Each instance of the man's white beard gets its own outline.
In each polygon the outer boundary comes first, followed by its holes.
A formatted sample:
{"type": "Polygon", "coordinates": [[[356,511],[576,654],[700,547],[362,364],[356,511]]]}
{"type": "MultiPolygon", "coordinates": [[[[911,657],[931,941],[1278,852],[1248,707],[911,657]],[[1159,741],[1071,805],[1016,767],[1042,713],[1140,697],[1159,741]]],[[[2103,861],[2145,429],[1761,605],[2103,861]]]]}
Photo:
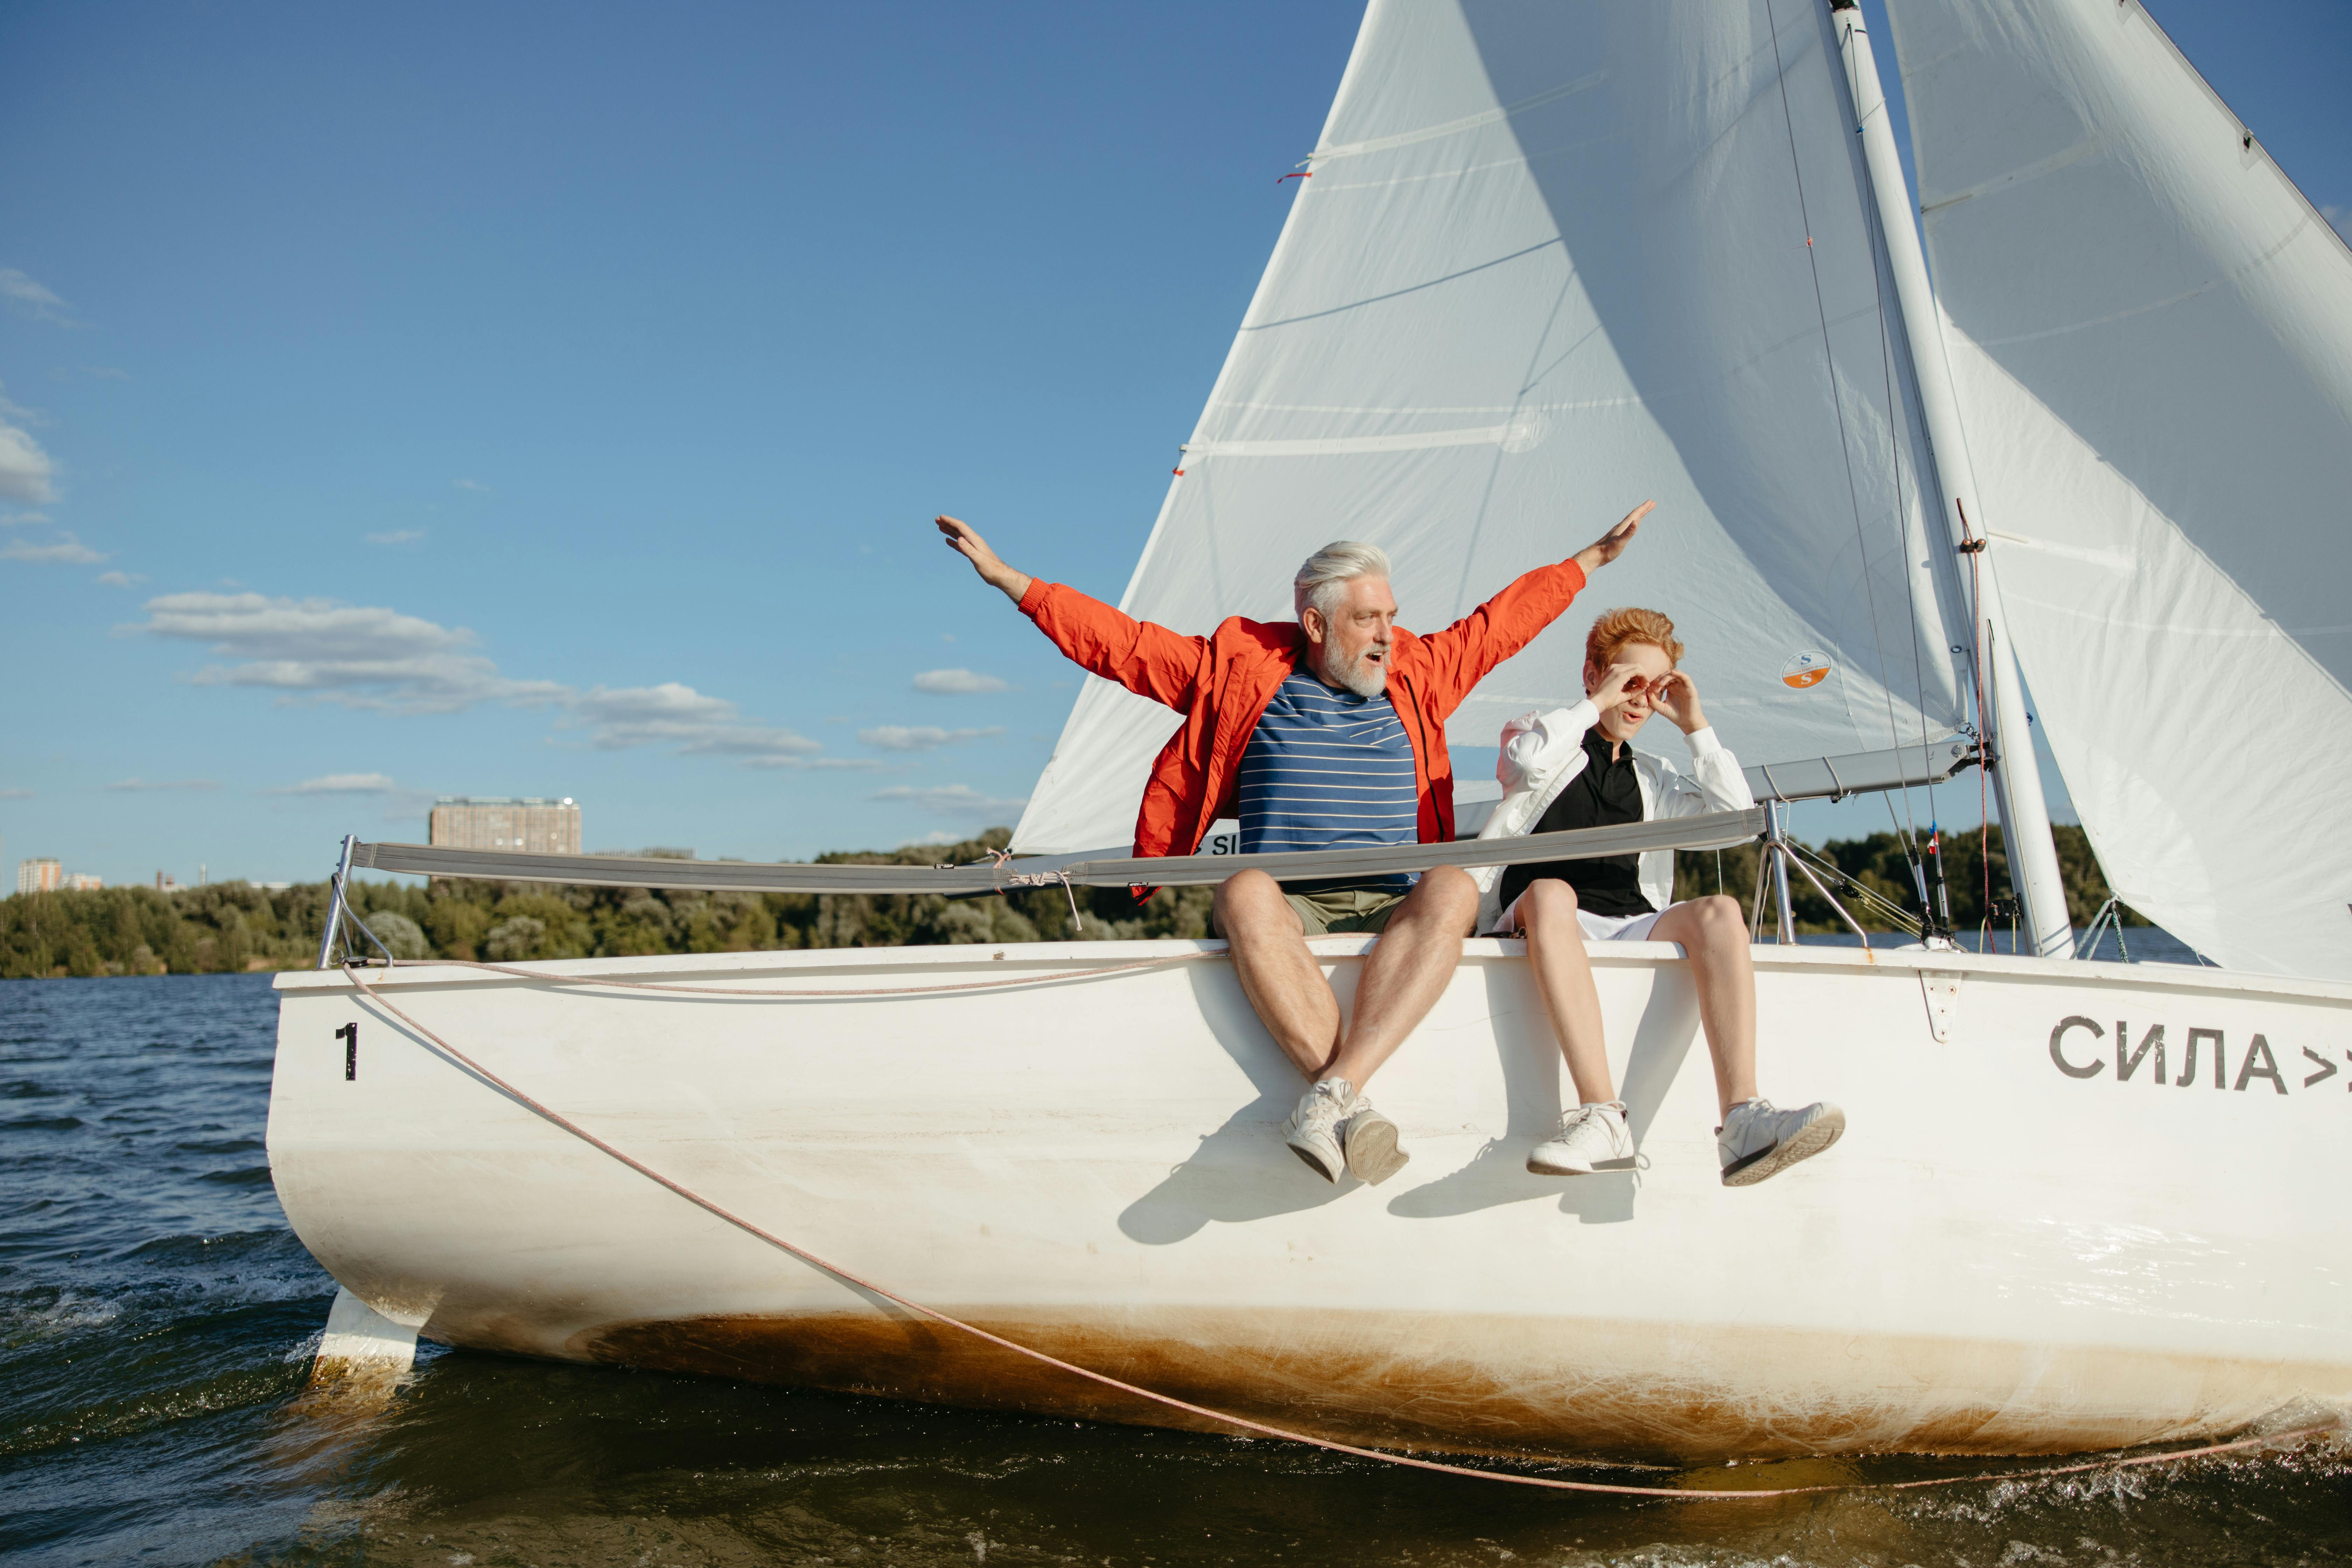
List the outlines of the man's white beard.
{"type": "Polygon", "coordinates": [[[1326,681],[1365,698],[1380,697],[1385,690],[1386,659],[1392,647],[1389,640],[1383,639],[1371,644],[1345,668],[1339,668],[1339,657],[1336,650],[1328,644],[1318,663],[1318,672],[1326,681]],[[1370,656],[1378,655],[1380,662],[1373,662],[1370,656]]]}

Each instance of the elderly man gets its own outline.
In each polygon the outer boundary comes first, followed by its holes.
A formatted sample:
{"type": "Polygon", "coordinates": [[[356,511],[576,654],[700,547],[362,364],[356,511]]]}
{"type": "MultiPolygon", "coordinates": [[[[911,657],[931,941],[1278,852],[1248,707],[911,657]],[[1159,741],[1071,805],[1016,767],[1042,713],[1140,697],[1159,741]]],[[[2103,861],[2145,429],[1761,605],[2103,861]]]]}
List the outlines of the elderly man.
{"type": "MultiPolygon", "coordinates": [[[[1528,572],[1454,626],[1423,637],[1397,625],[1387,556],[1372,545],[1337,542],[1309,557],[1294,578],[1295,626],[1230,617],[1207,637],[1184,637],[1005,565],[970,525],[943,515],[935,521],[945,539],[1078,665],[1185,715],[1156,762],[1138,815],[1136,856],[1191,855],[1220,816],[1238,816],[1244,853],[1444,842],[1454,839],[1453,782],[1444,722],[1488,671],[1521,649],[1568,607],[1591,572],[1620,554],[1654,503],[1646,501],[1572,559],[1528,572]]],[[[1213,918],[1256,1015],[1310,1084],[1286,1127],[1286,1142],[1315,1173],[1336,1184],[1344,1171],[1377,1184],[1407,1163],[1395,1126],[1362,1092],[1370,1077],[1421,1022],[1452,977],[1479,908],[1479,889],[1464,870],[1442,866],[1419,876],[1278,883],[1260,870],[1242,870],[1218,888],[1213,918]],[[1348,1020],[1306,942],[1309,935],[1376,932],[1348,1020]]]]}

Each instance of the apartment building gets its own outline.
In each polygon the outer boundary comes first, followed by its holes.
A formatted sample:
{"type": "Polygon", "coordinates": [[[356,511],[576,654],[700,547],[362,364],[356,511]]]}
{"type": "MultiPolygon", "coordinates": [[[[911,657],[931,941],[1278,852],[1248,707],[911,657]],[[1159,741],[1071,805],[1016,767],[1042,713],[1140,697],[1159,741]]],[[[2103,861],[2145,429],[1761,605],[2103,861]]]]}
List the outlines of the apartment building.
{"type": "Polygon", "coordinates": [[[581,808],[572,797],[441,797],[430,811],[428,841],[431,846],[477,849],[499,849],[544,854],[581,854],[581,808]]]}
{"type": "Polygon", "coordinates": [[[55,858],[26,858],[20,861],[16,879],[16,890],[19,894],[61,890],[65,882],[60,861],[55,858]]]}

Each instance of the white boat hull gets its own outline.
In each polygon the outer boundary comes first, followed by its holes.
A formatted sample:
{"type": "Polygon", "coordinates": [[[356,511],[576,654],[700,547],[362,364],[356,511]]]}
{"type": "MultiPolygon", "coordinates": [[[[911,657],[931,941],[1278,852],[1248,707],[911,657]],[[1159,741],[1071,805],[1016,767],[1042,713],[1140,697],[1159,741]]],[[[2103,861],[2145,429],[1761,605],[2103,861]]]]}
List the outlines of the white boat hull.
{"type": "MultiPolygon", "coordinates": [[[[1832,1152],[1753,1189],[1721,1187],[1712,1140],[1717,1107],[1685,966],[1665,944],[1611,944],[1595,954],[1612,1053],[1647,1170],[1567,1179],[1528,1174],[1523,1155],[1558,1112],[1564,1075],[1518,943],[1477,940],[1438,1007],[1375,1086],[1414,1159],[1383,1187],[1328,1186],[1283,1147],[1278,1128],[1302,1086],[1251,1014],[1217,943],[1153,942],[753,953],[547,963],[544,972],[735,987],[896,988],[1084,972],[1199,952],[1153,968],[1005,989],[795,1002],[583,990],[425,964],[373,978],[406,1012],[531,1095],[698,1193],[891,1289],[1066,1359],[1198,1403],[1346,1440],[1409,1447],[1688,1459],[1874,1451],[2050,1453],[2230,1433],[2293,1405],[2352,1402],[2345,1131],[2352,1121],[2352,986],[2175,967],[1759,947],[1762,1087],[1781,1101],[1838,1100],[1851,1130],[1832,1152]],[[2119,1082],[2116,1030],[2137,1049],[2156,1024],[2166,1039],[2119,1082]]],[[[697,1210],[453,1065],[334,973],[285,974],[268,1144],[278,1191],[297,1234],[341,1284],[382,1314],[456,1346],[1152,1424],[1192,1423],[907,1315],[697,1210]],[[338,1029],[358,1022],[355,1077],[338,1029]]],[[[1345,937],[1316,944],[1346,995],[1367,943],[1345,937]]]]}

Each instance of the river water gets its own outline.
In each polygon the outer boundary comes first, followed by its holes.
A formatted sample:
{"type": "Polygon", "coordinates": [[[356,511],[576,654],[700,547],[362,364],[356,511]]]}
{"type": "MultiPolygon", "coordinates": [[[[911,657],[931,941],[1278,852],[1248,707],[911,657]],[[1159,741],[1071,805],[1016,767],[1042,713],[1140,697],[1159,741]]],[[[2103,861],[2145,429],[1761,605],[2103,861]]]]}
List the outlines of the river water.
{"type": "MultiPolygon", "coordinates": [[[[23,1563],[752,1564],[1535,1563],[1846,1565],[2293,1564],[2352,1562],[2352,1451],[2333,1445],[2125,1472],[1740,1505],[1592,1500],[1431,1476],[1260,1443],[948,1410],[425,1348],[413,1383],[373,1415],[304,1400],[309,1359],[334,1289],[284,1225],[262,1150],[276,1007],[267,975],[21,982],[0,985],[0,1556],[23,1563]]],[[[1779,1464],[1741,1472],[1749,1484],[1874,1481],[2016,1467],[1895,1459],[1779,1464]]],[[[1674,1485],[1674,1473],[1611,1471],[1594,1477],[1674,1485]]]]}

